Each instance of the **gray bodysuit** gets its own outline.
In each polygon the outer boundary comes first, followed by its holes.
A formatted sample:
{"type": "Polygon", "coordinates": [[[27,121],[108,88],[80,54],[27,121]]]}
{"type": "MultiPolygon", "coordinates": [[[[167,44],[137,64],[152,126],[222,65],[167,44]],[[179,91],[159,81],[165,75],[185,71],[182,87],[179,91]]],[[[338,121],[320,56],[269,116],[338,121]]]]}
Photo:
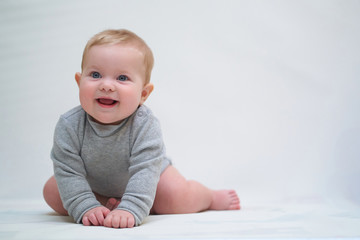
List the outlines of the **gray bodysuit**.
{"type": "Polygon", "coordinates": [[[142,104],[137,111],[118,125],[103,125],[96,122],[79,106],[69,111],[60,117],[55,130],[53,147],[51,155],[54,165],[54,171],[59,190],[64,207],[77,223],[81,222],[83,214],[90,209],[101,205],[96,199],[93,192],[109,197],[121,198],[121,202],[117,209],[123,209],[133,214],[137,225],[141,224],[144,218],[148,215],[153,203],[160,174],[171,162],[166,156],[159,123],[152,113],[150,109],[142,104]]]}

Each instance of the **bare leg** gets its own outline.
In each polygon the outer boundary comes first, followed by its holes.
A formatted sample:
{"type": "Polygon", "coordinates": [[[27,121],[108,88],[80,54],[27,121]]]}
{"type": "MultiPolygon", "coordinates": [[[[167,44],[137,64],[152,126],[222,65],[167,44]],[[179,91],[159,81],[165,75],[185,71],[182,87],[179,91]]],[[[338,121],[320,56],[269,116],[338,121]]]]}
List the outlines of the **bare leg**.
{"type": "Polygon", "coordinates": [[[186,180],[173,166],[169,166],[162,174],[159,181],[156,195],[152,211],[151,212],[157,214],[159,214],[193,213],[208,210],[235,210],[240,209],[240,202],[235,190],[221,190],[217,191],[211,190],[196,181],[186,180]]]}
{"type": "MultiPolygon", "coordinates": [[[[68,212],[64,209],[60,196],[57,184],[55,179],[53,175],[46,183],[43,190],[43,195],[46,202],[52,209],[61,215],[63,215],[67,216],[68,212]]],[[[110,198],[94,193],[98,201],[104,206],[111,210],[115,209],[119,204],[120,200],[114,198],[110,198]]]]}
{"type": "MultiPolygon", "coordinates": [[[[122,200],[119,200],[115,198],[107,198],[106,204],[104,206],[110,210],[112,211],[113,210],[117,208],[121,201],[122,200]]],[[[96,194],[95,194],[96,196],[98,195],[96,194]]]]}
{"type": "Polygon", "coordinates": [[[55,179],[53,175],[46,183],[43,189],[43,195],[46,202],[54,211],[61,215],[67,216],[69,214],[68,213],[63,206],[58,189],[58,187],[55,179]]]}
{"type": "MultiPolygon", "coordinates": [[[[211,190],[196,181],[186,180],[173,166],[169,166],[161,175],[159,183],[158,183],[156,195],[151,213],[160,214],[193,213],[208,210],[235,210],[240,209],[240,202],[235,190],[221,190],[217,191],[211,190]]],[[[45,184],[43,192],[44,198],[48,205],[58,213],[62,215],[68,215],[67,211],[64,209],[54,176],[52,176],[45,184]]],[[[95,193],[97,200],[106,207],[111,210],[115,209],[119,205],[120,201],[118,199],[105,197],[95,193]]]]}

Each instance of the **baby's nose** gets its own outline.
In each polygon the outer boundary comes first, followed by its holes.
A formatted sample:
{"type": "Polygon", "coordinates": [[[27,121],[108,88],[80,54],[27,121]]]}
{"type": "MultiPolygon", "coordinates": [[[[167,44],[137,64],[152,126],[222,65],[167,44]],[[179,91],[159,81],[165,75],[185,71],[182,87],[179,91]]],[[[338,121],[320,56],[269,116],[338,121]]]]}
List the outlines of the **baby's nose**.
{"type": "Polygon", "coordinates": [[[100,90],[105,91],[115,91],[115,87],[112,81],[107,79],[104,79],[100,85],[100,90]]]}

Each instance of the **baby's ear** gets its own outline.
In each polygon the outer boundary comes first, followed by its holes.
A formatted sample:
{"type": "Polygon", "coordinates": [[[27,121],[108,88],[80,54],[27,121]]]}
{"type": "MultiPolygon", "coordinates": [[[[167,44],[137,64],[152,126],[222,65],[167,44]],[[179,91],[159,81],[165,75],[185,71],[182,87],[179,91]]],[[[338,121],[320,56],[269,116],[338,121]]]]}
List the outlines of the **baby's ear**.
{"type": "Polygon", "coordinates": [[[154,89],[154,85],[151,83],[147,83],[149,84],[146,84],[143,88],[141,95],[141,99],[140,104],[141,106],[146,100],[149,96],[153,90],[154,89]]]}
{"type": "Polygon", "coordinates": [[[81,73],[77,72],[75,75],[75,79],[79,87],[80,84],[81,74],[81,73]]]}

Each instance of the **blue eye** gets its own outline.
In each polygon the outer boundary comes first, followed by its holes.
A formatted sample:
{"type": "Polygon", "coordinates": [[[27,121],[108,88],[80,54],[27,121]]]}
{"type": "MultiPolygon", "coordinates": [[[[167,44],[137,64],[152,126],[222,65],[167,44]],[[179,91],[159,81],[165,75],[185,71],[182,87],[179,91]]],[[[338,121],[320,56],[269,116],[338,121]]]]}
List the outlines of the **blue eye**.
{"type": "Polygon", "coordinates": [[[96,78],[101,78],[101,74],[97,72],[92,72],[91,75],[91,77],[96,78]]]}
{"type": "Polygon", "coordinates": [[[121,75],[116,79],[120,81],[124,81],[128,80],[128,77],[124,75],[121,75]]]}

